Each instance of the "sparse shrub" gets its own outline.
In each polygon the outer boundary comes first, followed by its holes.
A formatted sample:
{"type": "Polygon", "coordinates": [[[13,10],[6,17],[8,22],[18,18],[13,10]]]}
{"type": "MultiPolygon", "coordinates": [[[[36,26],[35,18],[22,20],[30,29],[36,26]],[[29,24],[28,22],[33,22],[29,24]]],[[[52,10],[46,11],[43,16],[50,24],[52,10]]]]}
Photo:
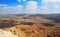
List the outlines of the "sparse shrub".
{"type": "Polygon", "coordinates": [[[26,25],[33,25],[35,23],[31,22],[21,22],[21,24],[26,25]]]}
{"type": "Polygon", "coordinates": [[[28,19],[25,17],[23,17],[23,19],[28,19]]]}
{"type": "Polygon", "coordinates": [[[42,25],[46,26],[50,26],[50,27],[54,26],[54,24],[46,23],[42,23],[42,25]]]}
{"type": "Polygon", "coordinates": [[[0,28],[3,28],[15,26],[16,25],[12,23],[15,21],[11,20],[2,20],[2,22],[0,24],[0,28]]]}
{"type": "Polygon", "coordinates": [[[0,23],[0,28],[11,27],[15,25],[11,23],[12,24],[8,23],[2,23],[1,25],[0,23]]]}

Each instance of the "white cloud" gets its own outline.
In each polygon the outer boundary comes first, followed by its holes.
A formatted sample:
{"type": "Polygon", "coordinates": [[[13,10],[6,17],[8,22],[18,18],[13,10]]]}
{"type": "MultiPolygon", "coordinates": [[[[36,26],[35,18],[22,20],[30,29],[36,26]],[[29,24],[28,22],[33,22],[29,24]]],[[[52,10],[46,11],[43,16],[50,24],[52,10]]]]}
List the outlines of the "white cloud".
{"type": "MultiPolygon", "coordinates": [[[[43,0],[42,2],[43,6],[41,6],[41,10],[38,11],[42,13],[44,14],[51,13],[59,13],[59,9],[58,11],[59,6],[57,2],[59,1],[56,0],[43,0]]],[[[60,3],[59,2],[59,4],[60,4],[60,3]]]]}
{"type": "Polygon", "coordinates": [[[9,5],[1,4],[0,4],[0,10],[1,8],[5,8],[9,5]]]}
{"type": "Polygon", "coordinates": [[[23,6],[19,5],[15,6],[10,6],[3,4],[5,5],[0,4],[0,8],[1,6],[0,10],[0,14],[16,14],[24,12],[23,11],[23,6]]]}
{"type": "Polygon", "coordinates": [[[27,0],[16,0],[19,2],[24,1],[25,2],[27,0]]]}
{"type": "Polygon", "coordinates": [[[16,0],[19,2],[21,2],[21,0],[16,0]]]}
{"type": "Polygon", "coordinates": [[[26,7],[26,11],[28,14],[32,14],[37,13],[37,2],[31,1],[27,2],[28,5],[26,7]]]}
{"type": "Polygon", "coordinates": [[[28,6],[27,4],[28,9],[36,9],[37,7],[37,2],[31,1],[27,2],[28,6]]]}
{"type": "MultiPolygon", "coordinates": [[[[25,3],[27,4],[26,7],[25,12],[22,5],[13,6],[9,6],[5,4],[0,4],[0,14],[1,12],[4,13],[12,13],[10,14],[15,13],[15,14],[18,13],[22,13],[33,14],[40,13],[44,14],[51,13],[57,13],[58,12],[59,14],[60,10],[59,7],[60,9],[60,1],[59,0],[55,1],[57,0],[44,0],[42,1],[43,7],[42,5],[40,10],[37,9],[38,5],[37,7],[37,2],[35,1],[30,1],[25,3]]],[[[21,2],[22,1],[21,0],[17,0],[19,1],[17,2],[21,2]]],[[[26,0],[22,0],[23,1],[27,1],[26,0]]]]}
{"type": "Polygon", "coordinates": [[[54,6],[55,8],[56,4],[56,0],[43,0],[42,3],[44,6],[45,8],[47,5],[47,8],[50,7],[54,6]]]}
{"type": "Polygon", "coordinates": [[[56,0],[42,0],[42,3],[46,4],[51,3],[56,3],[56,0]]]}
{"type": "Polygon", "coordinates": [[[13,14],[22,13],[32,14],[37,13],[37,2],[31,1],[30,1],[25,4],[27,4],[26,7],[25,11],[22,5],[13,6],[9,6],[5,4],[1,5],[3,4],[0,4],[1,9],[0,7],[0,14],[2,11],[2,14],[6,13],[4,14],[8,13],[6,14],[11,14],[15,13],[13,14]]]}

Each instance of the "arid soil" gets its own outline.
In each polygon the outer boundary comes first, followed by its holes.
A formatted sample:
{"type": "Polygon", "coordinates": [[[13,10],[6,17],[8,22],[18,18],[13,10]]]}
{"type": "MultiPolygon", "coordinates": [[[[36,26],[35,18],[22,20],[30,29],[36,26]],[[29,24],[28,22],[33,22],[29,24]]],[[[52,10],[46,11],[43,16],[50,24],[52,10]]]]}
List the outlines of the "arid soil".
{"type": "Polygon", "coordinates": [[[10,19],[12,20],[5,18],[7,19],[0,19],[0,37],[60,37],[60,25],[55,25],[54,21],[53,20],[49,20],[41,18],[40,18],[36,17],[38,18],[28,19],[25,18],[21,19],[10,19]]]}

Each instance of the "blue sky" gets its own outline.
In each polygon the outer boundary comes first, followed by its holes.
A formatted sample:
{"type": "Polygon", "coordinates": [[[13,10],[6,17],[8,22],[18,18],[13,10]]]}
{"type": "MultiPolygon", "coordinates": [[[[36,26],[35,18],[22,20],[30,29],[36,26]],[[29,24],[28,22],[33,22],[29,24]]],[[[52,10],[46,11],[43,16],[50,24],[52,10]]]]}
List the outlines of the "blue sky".
{"type": "Polygon", "coordinates": [[[56,13],[60,13],[60,1],[58,0],[0,0],[0,14],[25,14],[23,13],[28,14],[49,14],[56,13]]]}

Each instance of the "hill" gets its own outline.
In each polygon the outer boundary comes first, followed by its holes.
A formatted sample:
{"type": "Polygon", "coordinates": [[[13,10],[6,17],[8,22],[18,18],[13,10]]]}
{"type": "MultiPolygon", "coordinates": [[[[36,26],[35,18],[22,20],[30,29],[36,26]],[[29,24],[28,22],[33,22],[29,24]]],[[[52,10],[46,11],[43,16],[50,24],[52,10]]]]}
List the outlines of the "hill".
{"type": "Polygon", "coordinates": [[[57,18],[60,16],[58,15],[44,15],[46,16],[42,15],[38,14],[40,15],[27,15],[21,16],[23,15],[19,16],[21,15],[15,16],[17,15],[11,15],[10,17],[10,15],[6,17],[7,16],[1,17],[0,18],[0,36],[3,37],[60,37],[60,23],[54,20],[55,19],[57,18]],[[53,19],[51,18],[55,18],[53,19]],[[48,19],[49,18],[51,19],[48,19]],[[7,35],[7,33],[8,33],[8,34],[7,35]],[[58,16],[58,17],[57,17],[57,16],[58,16]]]}

